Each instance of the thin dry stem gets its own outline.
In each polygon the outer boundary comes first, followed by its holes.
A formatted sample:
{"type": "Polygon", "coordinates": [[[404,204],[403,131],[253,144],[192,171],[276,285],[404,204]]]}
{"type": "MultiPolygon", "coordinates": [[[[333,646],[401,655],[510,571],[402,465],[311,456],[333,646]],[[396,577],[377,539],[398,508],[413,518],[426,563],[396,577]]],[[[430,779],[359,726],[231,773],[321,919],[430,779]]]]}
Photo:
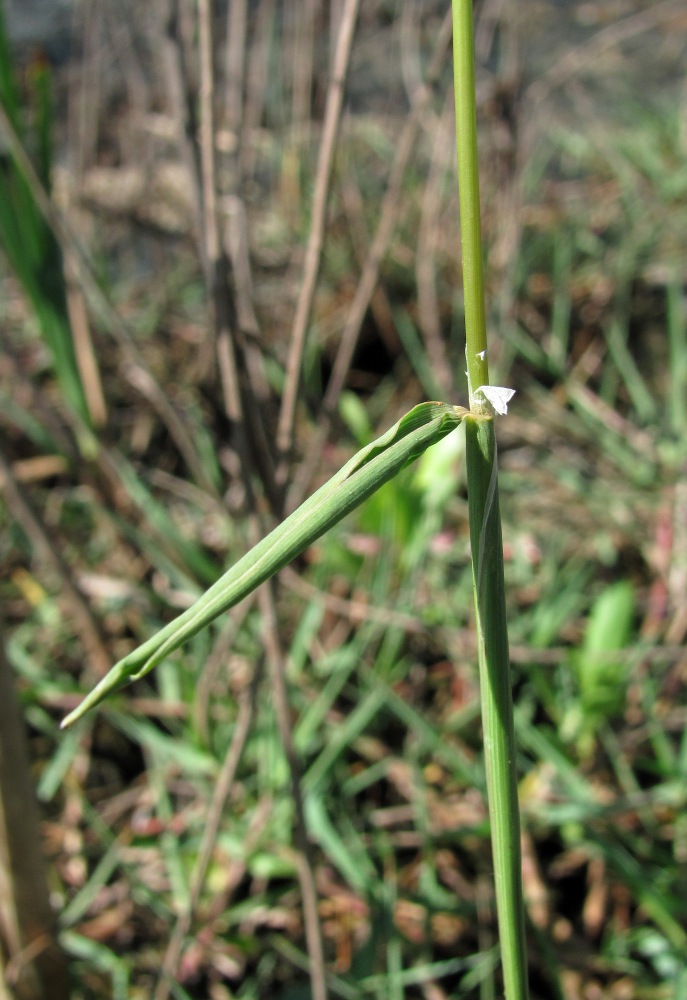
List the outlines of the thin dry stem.
{"type": "MultiPolygon", "coordinates": [[[[337,138],[339,131],[345,84],[360,0],[346,0],[341,20],[328,91],[322,138],[319,153],[312,207],[312,221],[306,249],[304,265],[291,335],[285,384],[278,425],[277,444],[282,456],[288,456],[293,444],[295,416],[307,329],[311,314],[324,240],[329,189],[337,138]]],[[[287,463],[282,462],[277,474],[281,482],[286,481],[287,463]]]]}
{"type": "Polygon", "coordinates": [[[98,28],[95,6],[93,2],[75,6],[75,19],[80,18],[80,23],[74,24],[74,37],[81,36],[83,52],[80,73],[70,79],[69,97],[68,138],[67,147],[69,155],[70,172],[77,186],[87,166],[91,165],[96,159],[98,112],[102,105],[101,92],[101,74],[97,71],[98,63],[98,28]]]}
{"type": "Polygon", "coordinates": [[[198,0],[198,21],[199,37],[198,42],[200,73],[200,91],[199,95],[200,115],[199,135],[203,206],[202,204],[203,235],[206,253],[213,277],[215,276],[221,252],[217,205],[216,162],[215,153],[214,78],[213,37],[213,20],[210,0],[198,0]]]}
{"type": "Polygon", "coordinates": [[[0,957],[0,994],[5,997],[29,998],[33,1000],[67,1000],[70,994],[67,960],[57,941],[55,916],[51,908],[47,877],[40,836],[39,814],[32,785],[31,766],[21,709],[15,695],[14,679],[4,648],[0,644],[0,836],[2,847],[0,854],[0,936],[3,942],[0,957]]]}
{"type": "MultiPolygon", "coordinates": [[[[247,27],[247,0],[232,0],[227,11],[227,93],[226,122],[233,141],[227,156],[228,179],[224,198],[225,218],[222,236],[224,252],[231,264],[236,305],[236,320],[244,354],[247,374],[258,414],[262,413],[270,397],[270,391],[265,375],[258,342],[261,332],[254,305],[248,218],[244,201],[241,194],[244,108],[243,79],[246,61],[247,27]]],[[[256,442],[267,456],[271,453],[271,447],[266,439],[263,421],[253,418],[260,440],[256,442]]]]}
{"type": "MultiPolygon", "coordinates": [[[[249,226],[245,204],[241,195],[244,106],[243,101],[243,75],[246,63],[247,23],[247,0],[231,0],[227,15],[227,98],[226,121],[233,138],[232,150],[228,155],[228,179],[225,197],[226,215],[223,232],[224,251],[231,263],[236,301],[236,320],[242,339],[247,372],[258,412],[262,413],[271,396],[265,376],[262,356],[258,344],[261,331],[254,307],[253,285],[250,252],[249,226]]],[[[262,420],[256,422],[261,436],[262,448],[267,456],[271,453],[271,447],[265,438],[264,425],[262,420]]]]}
{"type": "Polygon", "coordinates": [[[225,116],[226,126],[233,135],[237,144],[240,144],[240,136],[244,113],[244,86],[246,58],[247,22],[247,0],[229,0],[227,15],[226,56],[226,101],[225,116]]]}
{"type": "Polygon", "coordinates": [[[198,41],[200,72],[200,92],[199,96],[200,114],[199,139],[201,174],[202,226],[201,235],[205,257],[207,261],[208,305],[211,315],[211,328],[216,339],[221,380],[227,417],[235,424],[239,434],[245,433],[243,425],[243,412],[236,355],[228,299],[227,275],[223,259],[223,250],[220,241],[217,201],[215,147],[214,94],[214,64],[212,44],[213,30],[212,8],[209,0],[198,0],[198,41]]]}
{"type": "Polygon", "coordinates": [[[91,334],[86,306],[79,278],[79,264],[69,247],[64,255],[64,269],[68,317],[72,332],[77,364],[83,385],[89,413],[94,427],[99,428],[107,424],[107,407],[91,334]]]}
{"type": "MultiPolygon", "coordinates": [[[[113,53],[121,68],[121,76],[127,91],[129,105],[133,114],[134,121],[140,120],[149,109],[151,91],[141,61],[137,54],[139,50],[135,40],[135,19],[121,15],[120,5],[97,4],[105,23],[106,35],[103,42],[105,51],[113,53]]],[[[135,130],[127,130],[124,134],[129,139],[125,159],[132,157],[135,161],[141,154],[135,130]]]]}
{"type": "MultiPolygon", "coordinates": [[[[270,61],[270,43],[275,12],[275,0],[262,0],[257,13],[253,44],[249,50],[247,63],[246,98],[243,119],[243,132],[246,137],[251,136],[258,130],[263,118],[265,104],[270,61]]],[[[250,176],[253,171],[257,154],[255,143],[244,142],[241,149],[240,164],[242,176],[250,176]]]]}
{"type": "Polygon", "coordinates": [[[332,372],[323,401],[317,437],[309,451],[308,460],[302,464],[297,478],[288,495],[287,510],[295,509],[302,500],[320,458],[347,375],[361,328],[379,277],[379,271],[394,231],[400,207],[403,177],[414,148],[417,135],[431,100],[431,86],[438,80],[451,38],[451,15],[449,10],[441,26],[427,71],[426,81],[419,85],[413,97],[412,106],[396,145],[396,154],[391,169],[378,223],[358,285],[343,328],[332,372]]]}
{"type": "Polygon", "coordinates": [[[379,276],[379,270],[394,232],[400,206],[403,180],[424,115],[430,105],[432,95],[431,86],[437,81],[451,37],[451,18],[447,14],[439,32],[425,82],[419,84],[413,96],[412,106],[396,145],[396,154],[391,170],[381,210],[380,218],[356,292],[343,329],[331,376],[323,402],[324,415],[331,417],[336,408],[350,365],[363,321],[379,276]]]}
{"type": "MultiPolygon", "coordinates": [[[[159,0],[159,19],[161,23],[159,51],[161,62],[161,69],[169,110],[176,129],[178,144],[191,189],[196,233],[198,237],[202,230],[202,208],[201,173],[198,149],[193,139],[196,127],[193,105],[188,97],[185,79],[183,52],[179,37],[177,0],[159,0]]],[[[201,245],[203,264],[207,275],[207,262],[201,245]]]]}
{"type": "MultiPolygon", "coordinates": [[[[248,337],[257,338],[260,332],[260,328],[253,304],[253,284],[249,248],[249,226],[245,203],[238,194],[231,194],[226,197],[227,219],[224,231],[224,247],[232,263],[236,303],[238,326],[248,337]]],[[[258,397],[265,400],[269,397],[269,390],[260,364],[255,370],[251,366],[251,355],[259,359],[259,352],[255,350],[251,351],[251,342],[247,340],[246,345],[247,363],[250,369],[251,381],[258,397]]]]}
{"type": "Polygon", "coordinates": [[[300,15],[294,19],[293,46],[293,80],[292,103],[292,121],[297,131],[298,138],[307,143],[311,120],[311,99],[313,78],[315,40],[315,23],[317,7],[317,0],[303,0],[300,15]]]}
{"type": "MultiPolygon", "coordinates": [[[[244,476],[251,476],[252,470],[247,459],[249,452],[274,510],[281,507],[281,497],[275,488],[269,441],[263,425],[261,408],[256,403],[256,396],[249,378],[245,344],[238,325],[230,280],[229,262],[221,239],[217,190],[214,99],[213,16],[210,0],[200,0],[198,7],[200,82],[200,151],[201,156],[203,240],[208,269],[208,304],[217,347],[217,355],[226,413],[234,426],[239,454],[243,456],[244,476]]],[[[254,359],[253,373],[260,373],[259,359],[254,359]]]]}

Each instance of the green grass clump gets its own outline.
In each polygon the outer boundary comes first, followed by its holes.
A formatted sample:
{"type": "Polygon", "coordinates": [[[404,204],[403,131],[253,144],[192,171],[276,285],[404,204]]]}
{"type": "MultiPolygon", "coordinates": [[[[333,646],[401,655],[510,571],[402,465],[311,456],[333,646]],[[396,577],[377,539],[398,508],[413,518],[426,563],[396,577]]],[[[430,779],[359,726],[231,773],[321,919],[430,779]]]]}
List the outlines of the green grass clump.
{"type": "Polygon", "coordinates": [[[35,315],[41,335],[49,351],[59,385],[65,400],[86,424],[90,424],[90,415],[79,369],[67,309],[67,302],[61,252],[55,235],[41,211],[36,197],[35,184],[40,184],[45,192],[50,192],[53,161],[52,132],[53,119],[52,84],[48,65],[41,58],[34,60],[27,73],[30,102],[28,108],[23,105],[15,77],[12,57],[4,24],[3,9],[0,5],[0,103],[8,130],[12,130],[12,143],[8,134],[4,141],[10,145],[0,156],[0,243],[35,315]],[[15,142],[25,151],[30,150],[34,173],[29,177],[18,157],[15,142]],[[32,119],[27,122],[27,111],[32,119]]]}

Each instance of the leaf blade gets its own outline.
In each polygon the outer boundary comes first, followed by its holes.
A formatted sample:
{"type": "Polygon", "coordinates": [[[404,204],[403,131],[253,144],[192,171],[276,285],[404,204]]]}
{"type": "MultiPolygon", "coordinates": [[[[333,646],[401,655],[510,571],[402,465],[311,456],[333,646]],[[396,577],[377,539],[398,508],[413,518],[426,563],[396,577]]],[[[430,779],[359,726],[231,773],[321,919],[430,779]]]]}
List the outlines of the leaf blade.
{"type": "Polygon", "coordinates": [[[468,412],[465,408],[437,402],[425,402],[413,408],[384,434],[355,454],[340,470],[297,509],[237,562],[188,609],[116,664],[76,708],[62,721],[61,728],[69,727],[92,708],[130,681],[140,679],[193,636],[275,574],[422,453],[459,425],[468,412]]]}

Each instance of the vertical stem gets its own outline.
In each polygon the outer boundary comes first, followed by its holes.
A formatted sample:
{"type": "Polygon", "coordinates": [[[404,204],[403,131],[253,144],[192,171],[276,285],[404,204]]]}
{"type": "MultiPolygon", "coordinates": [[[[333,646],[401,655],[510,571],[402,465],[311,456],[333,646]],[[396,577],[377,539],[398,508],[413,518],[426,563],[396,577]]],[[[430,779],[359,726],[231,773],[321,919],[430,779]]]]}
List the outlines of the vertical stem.
{"type": "Polygon", "coordinates": [[[32,786],[28,748],[21,710],[15,694],[13,675],[2,643],[0,643],[0,886],[0,996],[44,1000],[67,1000],[71,994],[66,956],[58,944],[55,916],[50,905],[48,884],[40,836],[39,813],[32,786]]]}
{"type": "MultiPolygon", "coordinates": [[[[508,643],[494,419],[466,419],[466,433],[469,510],[484,743],[499,932],[503,967],[506,1000],[527,1000],[528,992],[521,867],[520,831],[515,760],[515,740],[508,643]]],[[[474,68],[472,0],[453,0],[454,62],[458,164],[466,333],[466,351],[471,410],[485,415],[484,406],[472,397],[478,386],[489,384],[481,238],[474,68]]]]}
{"type": "Polygon", "coordinates": [[[506,617],[501,530],[496,465],[497,459],[493,420],[466,419],[466,447],[471,541],[484,747],[498,920],[506,1000],[526,1000],[528,995],[521,866],[520,830],[515,752],[516,754],[506,617]]]}
{"type": "Polygon", "coordinates": [[[476,114],[472,0],[453,0],[453,25],[454,79],[457,133],[456,131],[461,229],[462,261],[465,310],[467,367],[471,409],[473,404],[472,394],[479,386],[489,384],[482,256],[476,114]]]}

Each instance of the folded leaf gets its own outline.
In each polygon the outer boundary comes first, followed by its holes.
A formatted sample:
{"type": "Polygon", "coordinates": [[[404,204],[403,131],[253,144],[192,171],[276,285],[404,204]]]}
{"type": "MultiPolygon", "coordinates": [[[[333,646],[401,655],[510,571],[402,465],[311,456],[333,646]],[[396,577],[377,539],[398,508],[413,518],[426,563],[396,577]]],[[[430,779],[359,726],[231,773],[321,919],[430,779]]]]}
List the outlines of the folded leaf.
{"type": "Polygon", "coordinates": [[[190,608],[115,665],[76,709],[65,718],[61,727],[67,727],[104,699],[129,681],[141,678],[185,642],[275,574],[428,448],[439,441],[458,425],[469,412],[465,408],[437,402],[427,402],[417,405],[383,435],[356,453],[344,467],[234,565],[190,608]]]}

